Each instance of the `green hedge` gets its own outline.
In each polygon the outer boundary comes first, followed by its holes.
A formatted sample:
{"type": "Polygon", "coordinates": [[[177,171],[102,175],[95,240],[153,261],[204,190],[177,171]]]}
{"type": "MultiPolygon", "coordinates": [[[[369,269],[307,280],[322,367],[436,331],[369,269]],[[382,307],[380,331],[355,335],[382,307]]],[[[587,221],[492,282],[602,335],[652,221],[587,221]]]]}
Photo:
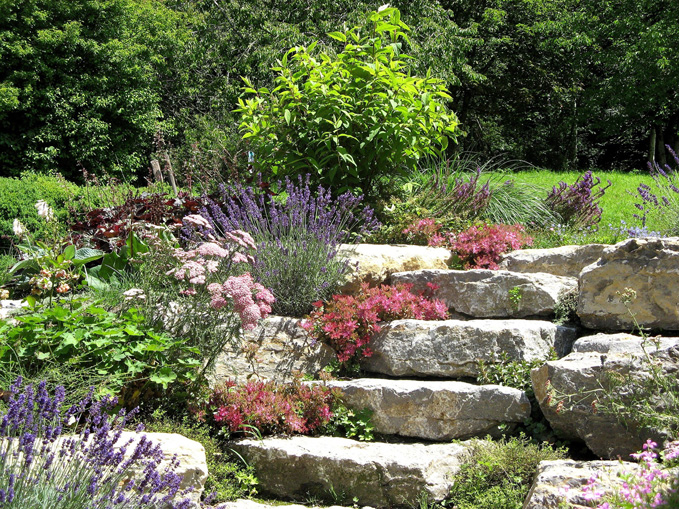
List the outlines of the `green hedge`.
{"type": "Polygon", "coordinates": [[[43,175],[32,173],[24,173],[21,178],[0,178],[0,234],[0,250],[6,250],[17,240],[13,232],[13,221],[17,217],[26,229],[35,237],[40,238],[46,230],[46,221],[39,217],[35,205],[38,200],[45,200],[54,210],[55,216],[61,224],[68,224],[71,219],[71,213],[68,208],[75,205],[82,193],[81,189],[76,185],[68,182],[59,176],[43,175]]]}

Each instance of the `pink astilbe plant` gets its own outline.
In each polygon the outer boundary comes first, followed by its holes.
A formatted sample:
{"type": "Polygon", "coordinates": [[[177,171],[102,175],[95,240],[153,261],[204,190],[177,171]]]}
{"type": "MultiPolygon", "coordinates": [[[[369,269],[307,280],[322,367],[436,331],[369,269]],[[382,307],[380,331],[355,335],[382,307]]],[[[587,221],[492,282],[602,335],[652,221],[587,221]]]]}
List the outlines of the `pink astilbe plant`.
{"type": "Polygon", "coordinates": [[[280,384],[270,381],[250,381],[243,385],[238,385],[232,381],[228,381],[224,384],[215,388],[207,404],[197,412],[201,418],[205,417],[219,428],[225,428],[231,434],[243,434],[255,427],[261,435],[276,433],[297,434],[315,434],[333,418],[333,409],[339,401],[339,393],[324,386],[300,384],[298,380],[291,384],[280,384]]]}
{"type": "MultiPolygon", "coordinates": [[[[371,289],[366,282],[357,296],[347,295],[334,295],[328,303],[319,302],[314,303],[315,309],[307,319],[302,323],[302,327],[316,340],[324,341],[336,350],[339,362],[345,364],[363,357],[369,357],[373,354],[369,347],[370,338],[380,330],[379,322],[400,319],[440,320],[447,318],[447,307],[441,300],[429,300],[425,295],[416,295],[410,292],[412,285],[382,286],[371,289]]],[[[436,288],[431,284],[431,290],[436,288]]]]}

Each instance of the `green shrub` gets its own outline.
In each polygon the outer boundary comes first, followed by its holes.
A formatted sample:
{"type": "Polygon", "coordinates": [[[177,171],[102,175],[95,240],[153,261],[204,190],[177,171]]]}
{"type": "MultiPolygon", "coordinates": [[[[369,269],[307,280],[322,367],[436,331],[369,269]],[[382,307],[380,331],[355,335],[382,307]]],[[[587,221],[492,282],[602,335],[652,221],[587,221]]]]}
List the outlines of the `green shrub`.
{"type": "Polygon", "coordinates": [[[166,388],[174,381],[180,382],[193,379],[200,364],[197,350],[185,344],[182,340],[145,328],[143,324],[144,320],[135,309],[130,309],[119,315],[83,301],[72,300],[66,303],[59,304],[14,317],[14,324],[0,319],[0,370],[7,366],[20,369],[32,377],[51,366],[61,364],[73,369],[88,368],[105,378],[97,387],[101,393],[119,394],[125,389],[131,389],[134,401],[126,400],[125,404],[135,404],[142,392],[148,385],[166,388]]]}
{"type": "Polygon", "coordinates": [[[468,452],[468,457],[455,477],[452,489],[444,505],[458,509],[520,509],[528,492],[539,463],[545,460],[565,459],[565,451],[561,449],[554,450],[549,445],[537,445],[522,437],[496,442],[489,440],[472,440],[468,452]]]}
{"type": "Polygon", "coordinates": [[[278,73],[273,91],[263,88],[255,90],[247,79],[245,92],[257,95],[244,101],[240,99],[241,128],[256,153],[256,165],[265,172],[270,171],[277,177],[311,173],[314,182],[341,190],[359,188],[368,196],[375,194],[374,186],[380,184],[382,177],[389,179],[416,166],[418,159],[425,155],[439,155],[457,135],[457,118],[444,104],[449,99],[444,82],[429,75],[423,78],[409,76],[405,61],[409,57],[401,54],[402,41],[408,41],[408,28],[400,19],[400,12],[394,8],[385,8],[369,14],[366,26],[353,28],[345,33],[334,32],[327,35],[345,45],[336,56],[314,53],[315,45],[292,48],[274,70],[278,73]]]}
{"type": "Polygon", "coordinates": [[[44,200],[54,211],[55,217],[60,224],[67,224],[71,218],[69,208],[74,202],[74,198],[80,195],[80,187],[67,182],[59,175],[41,175],[33,173],[24,173],[21,178],[0,178],[0,224],[0,249],[6,249],[17,240],[14,236],[13,229],[13,221],[17,217],[34,238],[43,238],[48,229],[48,225],[45,220],[39,217],[35,205],[40,200],[44,200]]]}

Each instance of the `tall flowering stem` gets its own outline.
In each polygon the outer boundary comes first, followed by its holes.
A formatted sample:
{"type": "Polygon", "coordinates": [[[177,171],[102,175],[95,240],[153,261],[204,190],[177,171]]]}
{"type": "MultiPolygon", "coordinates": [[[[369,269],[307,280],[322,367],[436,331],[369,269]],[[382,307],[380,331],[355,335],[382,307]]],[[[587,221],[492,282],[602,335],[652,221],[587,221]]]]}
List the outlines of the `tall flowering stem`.
{"type": "Polygon", "coordinates": [[[570,226],[577,227],[593,226],[599,223],[601,219],[602,211],[598,203],[604,195],[607,188],[611,186],[611,181],[605,186],[600,186],[601,179],[593,176],[592,171],[586,171],[574,184],[570,185],[562,181],[549,193],[546,201],[547,205],[561,218],[561,222],[570,226]]]}
{"type": "Polygon", "coordinates": [[[24,388],[20,377],[9,389],[11,397],[4,413],[0,413],[0,509],[24,509],[40,507],[54,509],[79,507],[128,509],[165,507],[180,509],[192,507],[181,488],[182,477],[176,474],[177,460],[167,461],[160,447],[141,435],[135,440],[122,440],[122,432],[131,415],[121,411],[111,419],[107,413],[116,405],[116,399],[106,399],[96,402],[92,400],[91,394],[81,402],[65,411],[62,407],[65,396],[64,388],[59,386],[51,397],[43,381],[36,387],[29,385],[24,388]],[[81,422],[80,432],[75,435],[71,426],[81,422]]]}

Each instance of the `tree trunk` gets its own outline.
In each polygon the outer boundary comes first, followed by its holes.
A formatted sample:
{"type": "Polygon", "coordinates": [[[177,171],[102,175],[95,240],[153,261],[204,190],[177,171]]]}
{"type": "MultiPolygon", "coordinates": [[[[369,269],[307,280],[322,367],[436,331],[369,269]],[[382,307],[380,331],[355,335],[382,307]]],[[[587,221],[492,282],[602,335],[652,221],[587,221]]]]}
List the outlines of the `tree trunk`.
{"type": "Polygon", "coordinates": [[[648,157],[648,161],[651,163],[655,163],[656,145],[656,140],[657,132],[655,127],[652,127],[650,133],[650,137],[648,157]]]}
{"type": "Polygon", "coordinates": [[[666,154],[666,144],[668,140],[666,140],[666,129],[661,129],[659,137],[660,142],[657,147],[658,151],[658,163],[663,167],[667,164],[666,154]]]}

